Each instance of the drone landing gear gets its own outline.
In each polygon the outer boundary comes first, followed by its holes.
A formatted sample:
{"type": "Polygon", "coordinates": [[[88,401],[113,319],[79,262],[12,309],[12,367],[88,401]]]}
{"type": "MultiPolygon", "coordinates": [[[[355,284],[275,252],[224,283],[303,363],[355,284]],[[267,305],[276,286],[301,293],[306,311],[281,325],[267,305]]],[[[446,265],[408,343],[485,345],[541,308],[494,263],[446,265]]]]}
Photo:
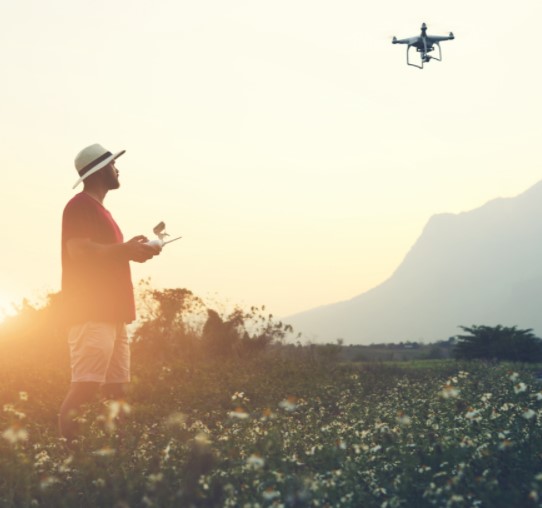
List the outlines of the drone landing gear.
{"type": "Polygon", "coordinates": [[[434,56],[428,55],[428,51],[426,47],[423,49],[416,48],[417,52],[421,53],[421,65],[415,63],[411,63],[409,57],[409,52],[410,48],[415,46],[409,45],[407,47],[407,64],[423,70],[423,65],[431,60],[442,61],[442,53],[440,45],[437,41],[435,44],[438,48],[438,57],[434,56]]]}

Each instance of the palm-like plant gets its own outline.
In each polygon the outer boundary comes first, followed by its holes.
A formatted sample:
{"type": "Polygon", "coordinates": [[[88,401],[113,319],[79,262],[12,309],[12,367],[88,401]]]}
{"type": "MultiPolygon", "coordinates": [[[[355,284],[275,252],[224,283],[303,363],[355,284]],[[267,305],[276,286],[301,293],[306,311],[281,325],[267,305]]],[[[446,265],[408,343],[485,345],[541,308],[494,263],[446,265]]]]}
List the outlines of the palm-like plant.
{"type": "Polygon", "coordinates": [[[466,334],[456,336],[457,343],[454,349],[455,358],[467,359],[503,360],[523,362],[535,362],[542,361],[542,340],[534,335],[532,329],[519,329],[515,326],[509,327],[498,325],[494,327],[474,325],[470,327],[460,326],[466,334]]]}

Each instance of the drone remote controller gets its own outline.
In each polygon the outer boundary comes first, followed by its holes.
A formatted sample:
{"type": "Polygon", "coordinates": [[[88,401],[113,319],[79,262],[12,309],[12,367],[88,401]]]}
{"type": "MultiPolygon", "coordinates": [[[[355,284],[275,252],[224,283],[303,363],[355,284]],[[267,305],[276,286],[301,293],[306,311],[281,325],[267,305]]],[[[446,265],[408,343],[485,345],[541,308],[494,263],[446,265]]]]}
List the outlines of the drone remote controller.
{"type": "Polygon", "coordinates": [[[165,223],[163,222],[158,223],[153,229],[153,231],[157,238],[144,243],[149,246],[163,248],[167,244],[182,238],[181,236],[169,240],[165,240],[165,237],[170,235],[165,232],[165,223]]]}

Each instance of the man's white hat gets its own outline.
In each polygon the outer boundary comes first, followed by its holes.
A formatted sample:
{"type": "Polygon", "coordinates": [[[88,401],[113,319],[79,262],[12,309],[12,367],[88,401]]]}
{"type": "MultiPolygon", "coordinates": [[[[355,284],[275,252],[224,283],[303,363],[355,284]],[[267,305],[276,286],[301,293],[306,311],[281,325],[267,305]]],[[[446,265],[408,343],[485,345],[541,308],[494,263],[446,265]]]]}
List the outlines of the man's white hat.
{"type": "Polygon", "coordinates": [[[83,149],[75,158],[75,167],[80,176],[80,177],[74,185],[74,189],[89,176],[98,171],[120,156],[125,153],[125,150],[113,154],[99,144],[93,144],[83,149]]]}

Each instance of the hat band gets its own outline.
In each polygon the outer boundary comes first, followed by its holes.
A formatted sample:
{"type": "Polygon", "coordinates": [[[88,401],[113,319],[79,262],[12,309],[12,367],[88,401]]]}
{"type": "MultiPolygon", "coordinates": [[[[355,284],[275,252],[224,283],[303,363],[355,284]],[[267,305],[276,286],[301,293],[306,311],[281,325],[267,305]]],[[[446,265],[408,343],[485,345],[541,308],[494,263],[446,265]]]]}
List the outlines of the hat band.
{"type": "Polygon", "coordinates": [[[108,158],[108,157],[112,156],[112,153],[108,151],[101,156],[96,159],[79,170],[78,171],[78,172],[81,177],[92,168],[108,158]]]}

